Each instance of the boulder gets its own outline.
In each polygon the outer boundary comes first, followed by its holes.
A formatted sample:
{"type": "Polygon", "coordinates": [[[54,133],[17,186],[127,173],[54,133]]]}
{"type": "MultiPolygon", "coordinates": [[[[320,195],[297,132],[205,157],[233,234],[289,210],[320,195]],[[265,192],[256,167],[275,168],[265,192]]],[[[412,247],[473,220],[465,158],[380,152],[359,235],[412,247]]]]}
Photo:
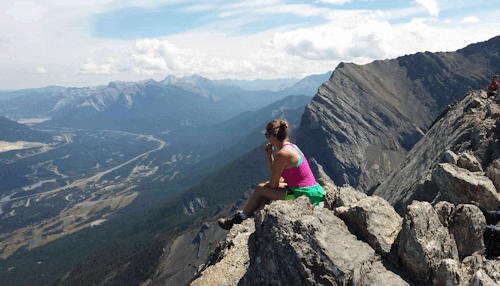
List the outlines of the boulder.
{"type": "Polygon", "coordinates": [[[463,283],[463,285],[497,285],[500,281],[500,266],[498,261],[493,261],[485,259],[483,256],[473,255],[474,256],[469,256],[464,259],[460,267],[460,271],[463,283]]]}
{"type": "Polygon", "coordinates": [[[431,276],[441,265],[442,260],[450,258],[458,261],[458,252],[454,241],[445,227],[440,222],[437,214],[430,203],[414,201],[407,209],[399,239],[398,253],[402,263],[408,272],[409,276],[414,280],[426,286],[431,283],[431,276]]]}
{"type": "Polygon", "coordinates": [[[453,213],[449,225],[449,230],[451,234],[453,234],[459,255],[461,259],[474,253],[480,254],[484,253],[485,247],[483,239],[483,235],[486,225],[486,221],[480,209],[473,205],[465,204],[457,206],[453,213]]]}
{"type": "Polygon", "coordinates": [[[385,200],[376,196],[364,198],[356,203],[352,204],[348,207],[340,207],[338,213],[339,217],[345,221],[350,226],[357,231],[359,235],[363,240],[368,242],[379,254],[385,257],[389,254],[390,250],[400,231],[403,219],[397,214],[392,206],[385,200]]]}
{"type": "Polygon", "coordinates": [[[237,285],[246,272],[250,259],[248,248],[248,238],[255,230],[255,225],[253,219],[248,219],[239,225],[234,225],[223,241],[219,243],[211,253],[207,261],[199,267],[190,285],[194,286],[199,285],[237,285]]]}
{"type": "Polygon", "coordinates": [[[466,169],[472,172],[482,172],[483,170],[479,162],[476,157],[468,152],[463,152],[465,153],[460,154],[457,163],[458,166],[466,169]]]}
{"type": "Polygon", "coordinates": [[[459,158],[460,157],[453,152],[454,151],[448,150],[444,152],[442,156],[442,160],[441,161],[445,163],[455,164],[456,165],[458,161],[459,158]]]}
{"type": "Polygon", "coordinates": [[[454,205],[446,201],[442,201],[437,203],[434,207],[435,210],[441,223],[444,227],[448,227],[449,226],[449,222],[453,213],[455,209],[454,205]]]}
{"type": "Polygon", "coordinates": [[[499,285],[493,281],[485,272],[485,271],[481,269],[482,270],[478,270],[474,275],[471,281],[470,285],[477,286],[492,286],[499,285]]]}
{"type": "Polygon", "coordinates": [[[496,159],[489,165],[486,171],[486,174],[485,174],[493,183],[497,191],[500,190],[500,159],[496,159]]]}
{"type": "Polygon", "coordinates": [[[481,205],[489,209],[499,209],[500,205],[500,198],[491,180],[480,174],[471,172],[448,163],[438,164],[438,165],[432,175],[432,179],[436,184],[444,196],[452,203],[456,205],[476,201],[481,205]]]}
{"type": "Polygon", "coordinates": [[[438,268],[434,272],[432,283],[433,286],[458,286],[462,284],[462,278],[460,274],[459,261],[452,259],[443,259],[438,268]]]}
{"type": "MultiPolygon", "coordinates": [[[[338,194],[338,187],[333,184],[326,182],[327,183],[323,185],[322,186],[325,194],[324,207],[330,210],[336,209],[335,208],[336,202],[338,194]]],[[[319,180],[324,183],[325,183],[323,180],[319,180]]]]}
{"type": "Polygon", "coordinates": [[[346,206],[344,207],[349,207],[349,206],[358,202],[363,199],[369,197],[364,193],[360,192],[348,185],[344,185],[343,187],[329,187],[329,191],[325,191],[325,207],[330,210],[334,210],[336,208],[346,206]]]}

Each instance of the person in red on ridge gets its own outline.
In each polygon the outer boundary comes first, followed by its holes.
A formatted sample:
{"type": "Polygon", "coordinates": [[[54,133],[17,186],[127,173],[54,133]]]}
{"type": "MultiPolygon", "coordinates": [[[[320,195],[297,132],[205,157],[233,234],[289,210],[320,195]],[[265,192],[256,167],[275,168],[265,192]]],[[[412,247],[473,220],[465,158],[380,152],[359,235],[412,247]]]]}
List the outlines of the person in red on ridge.
{"type": "Polygon", "coordinates": [[[499,80],[499,75],[495,75],[494,74],[493,79],[487,87],[487,96],[495,96],[499,87],[498,78],[499,80]]]}

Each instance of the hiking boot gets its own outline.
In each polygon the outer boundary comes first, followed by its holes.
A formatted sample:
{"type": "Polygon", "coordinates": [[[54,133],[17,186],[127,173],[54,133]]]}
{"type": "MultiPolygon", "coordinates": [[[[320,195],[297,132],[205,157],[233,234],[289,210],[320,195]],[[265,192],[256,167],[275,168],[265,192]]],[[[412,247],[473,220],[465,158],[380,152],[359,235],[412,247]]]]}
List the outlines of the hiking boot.
{"type": "Polygon", "coordinates": [[[224,229],[226,230],[230,230],[234,224],[239,224],[243,222],[243,218],[241,218],[240,213],[237,213],[226,219],[219,219],[218,222],[219,226],[224,229]]]}

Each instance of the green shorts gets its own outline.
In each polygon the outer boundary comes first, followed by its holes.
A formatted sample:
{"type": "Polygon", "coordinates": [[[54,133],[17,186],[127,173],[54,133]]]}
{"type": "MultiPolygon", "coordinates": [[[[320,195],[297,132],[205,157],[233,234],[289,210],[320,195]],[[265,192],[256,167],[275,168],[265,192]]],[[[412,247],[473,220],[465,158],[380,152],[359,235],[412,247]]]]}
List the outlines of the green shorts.
{"type": "Polygon", "coordinates": [[[323,190],[321,186],[317,183],[316,185],[308,187],[297,188],[293,188],[287,187],[287,194],[284,200],[288,200],[297,198],[303,195],[306,195],[310,200],[313,205],[319,206],[319,203],[325,199],[325,195],[323,190]]]}

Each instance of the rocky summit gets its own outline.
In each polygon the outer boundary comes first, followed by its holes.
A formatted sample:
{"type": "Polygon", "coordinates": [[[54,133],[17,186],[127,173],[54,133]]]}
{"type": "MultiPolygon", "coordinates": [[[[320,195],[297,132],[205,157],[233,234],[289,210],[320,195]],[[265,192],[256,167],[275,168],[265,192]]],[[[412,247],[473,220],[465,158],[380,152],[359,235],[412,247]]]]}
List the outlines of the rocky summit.
{"type": "Polygon", "coordinates": [[[321,86],[315,96],[305,109],[299,129],[297,143],[309,158],[314,158],[328,176],[338,185],[349,184],[359,190],[368,190],[382,182],[390,172],[396,170],[411,149],[430,128],[435,119],[448,104],[459,99],[470,90],[485,89],[492,77],[500,68],[500,36],[484,42],[471,45],[455,52],[425,53],[404,56],[390,60],[380,60],[364,65],[341,63],[335,70],[330,79],[321,86]]]}
{"type": "Polygon", "coordinates": [[[484,255],[483,233],[485,226],[484,216],[476,206],[469,204],[461,204],[451,210],[448,226],[444,225],[442,219],[442,206],[433,206],[429,203],[414,201],[408,208],[404,218],[400,217],[386,201],[376,196],[363,196],[350,186],[339,187],[326,184],[325,189],[329,203],[323,208],[312,205],[305,196],[292,201],[277,201],[266,207],[254,218],[249,219],[231,229],[224,240],[217,245],[205,263],[200,266],[189,285],[399,285],[497,285],[500,281],[500,262],[487,259],[484,255]]]}
{"type": "Polygon", "coordinates": [[[471,91],[466,94],[463,99],[450,104],[436,120],[433,126],[422,139],[416,144],[402,164],[400,169],[393,172],[373,193],[384,198],[401,214],[405,213],[405,208],[414,200],[433,202],[448,201],[456,205],[476,201],[481,205],[493,210],[500,209],[500,196],[496,193],[500,186],[500,104],[500,96],[486,98],[486,91],[471,91]]]}
{"type": "Polygon", "coordinates": [[[324,187],[326,198],[323,207],[313,206],[305,196],[292,201],[275,201],[253,218],[233,227],[222,242],[217,245],[206,262],[199,267],[190,285],[498,285],[500,281],[500,262],[489,246],[499,242],[487,235],[491,230],[483,213],[477,205],[494,210],[500,209],[499,183],[500,149],[500,95],[488,98],[485,91],[470,91],[460,100],[449,105],[435,121],[429,130],[409,153],[401,168],[390,175],[370,196],[346,184],[340,187],[327,180],[319,180],[324,187]]]}

